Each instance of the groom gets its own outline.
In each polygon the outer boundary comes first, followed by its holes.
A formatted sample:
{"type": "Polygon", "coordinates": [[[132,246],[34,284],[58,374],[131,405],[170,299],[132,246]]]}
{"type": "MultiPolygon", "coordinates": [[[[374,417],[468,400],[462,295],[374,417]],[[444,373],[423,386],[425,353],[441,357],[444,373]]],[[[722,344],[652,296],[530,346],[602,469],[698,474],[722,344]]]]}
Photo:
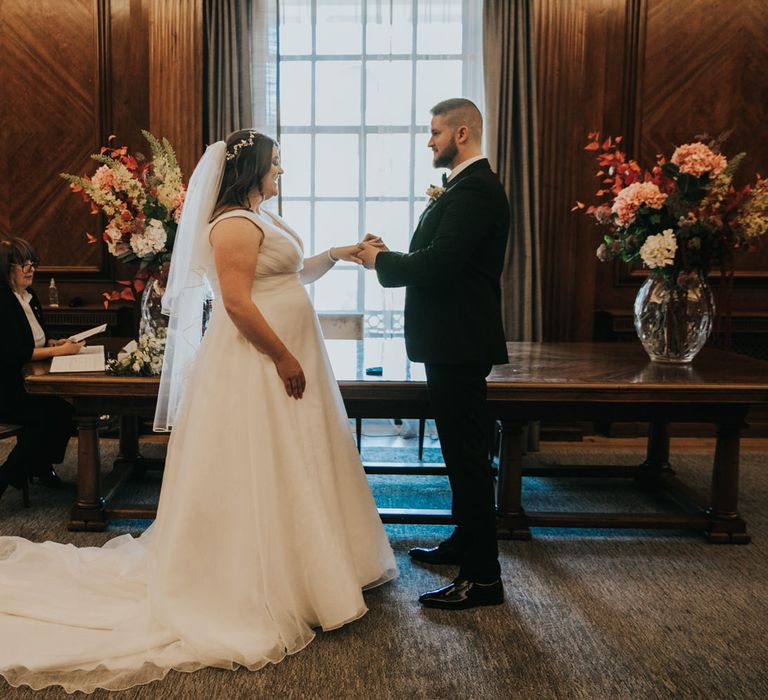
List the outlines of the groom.
{"type": "Polygon", "coordinates": [[[430,142],[434,167],[452,169],[442,188],[431,189],[432,197],[414,232],[408,253],[391,252],[382,245],[362,243],[357,256],[366,267],[375,270],[382,287],[405,287],[405,341],[409,359],[425,364],[430,401],[453,493],[452,514],[457,527],[449,538],[434,548],[412,548],[408,554],[417,561],[433,564],[459,566],[458,577],[448,586],[423,594],[419,599],[424,606],[454,609],[500,604],[503,598],[497,543],[493,476],[489,460],[491,427],[486,404],[486,378],[493,364],[508,363],[500,306],[500,281],[509,226],[509,204],[500,182],[481,153],[482,115],[471,101],[456,97],[433,106],[430,142]]]}

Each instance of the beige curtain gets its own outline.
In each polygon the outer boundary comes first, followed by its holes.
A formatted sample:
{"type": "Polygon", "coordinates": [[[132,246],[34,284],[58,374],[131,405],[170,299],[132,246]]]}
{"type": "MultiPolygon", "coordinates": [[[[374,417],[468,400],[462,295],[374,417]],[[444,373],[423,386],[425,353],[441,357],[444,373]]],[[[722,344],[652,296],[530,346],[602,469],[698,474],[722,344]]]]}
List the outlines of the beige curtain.
{"type": "Polygon", "coordinates": [[[205,13],[204,17],[206,42],[205,71],[205,133],[209,143],[225,138],[229,132],[242,128],[253,128],[275,136],[277,125],[277,81],[278,25],[277,20],[278,0],[205,0],[205,13]]]}
{"type": "Polygon", "coordinates": [[[532,12],[528,0],[486,0],[483,9],[484,76],[485,88],[487,152],[492,166],[500,176],[511,205],[511,231],[502,279],[503,311],[505,330],[508,341],[540,341],[542,334],[539,230],[539,177],[533,27],[532,12]]]}

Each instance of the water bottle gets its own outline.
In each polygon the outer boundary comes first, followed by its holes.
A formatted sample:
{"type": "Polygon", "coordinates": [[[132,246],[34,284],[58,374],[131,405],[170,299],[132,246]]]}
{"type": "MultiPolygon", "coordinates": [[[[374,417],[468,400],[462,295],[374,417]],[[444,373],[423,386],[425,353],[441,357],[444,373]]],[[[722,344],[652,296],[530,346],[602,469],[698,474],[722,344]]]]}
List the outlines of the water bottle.
{"type": "Polygon", "coordinates": [[[50,281],[48,293],[49,307],[59,307],[59,297],[58,290],[55,283],[55,279],[52,277],[50,281]]]}

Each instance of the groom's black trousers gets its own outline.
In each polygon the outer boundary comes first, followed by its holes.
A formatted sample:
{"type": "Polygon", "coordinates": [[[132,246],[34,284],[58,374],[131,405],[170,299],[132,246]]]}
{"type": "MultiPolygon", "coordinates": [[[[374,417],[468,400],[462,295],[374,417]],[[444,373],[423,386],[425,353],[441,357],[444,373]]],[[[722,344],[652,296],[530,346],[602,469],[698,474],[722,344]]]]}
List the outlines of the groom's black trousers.
{"type": "Polygon", "coordinates": [[[496,522],[494,484],[489,454],[491,444],[492,430],[486,402],[487,390],[486,378],[491,369],[491,364],[467,365],[425,364],[428,392],[452,491],[452,512],[457,528],[451,540],[464,554],[458,577],[478,582],[492,582],[500,577],[496,533],[496,522]]]}

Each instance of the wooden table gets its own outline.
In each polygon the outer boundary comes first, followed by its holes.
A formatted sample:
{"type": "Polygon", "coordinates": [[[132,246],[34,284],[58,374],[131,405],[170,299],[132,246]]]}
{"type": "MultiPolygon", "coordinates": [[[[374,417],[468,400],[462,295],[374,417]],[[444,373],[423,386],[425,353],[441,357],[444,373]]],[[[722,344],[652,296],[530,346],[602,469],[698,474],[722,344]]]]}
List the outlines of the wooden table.
{"type": "MultiPolygon", "coordinates": [[[[509,343],[510,365],[495,367],[489,378],[489,406],[502,427],[497,500],[500,536],[529,539],[532,526],[575,527],[687,528],[702,531],[713,542],[748,543],[746,524],[738,512],[739,438],[751,406],[768,402],[768,363],[706,348],[690,366],[650,363],[638,343],[616,344],[509,343]],[[642,421],[650,424],[646,462],[636,467],[564,467],[522,468],[523,427],[532,420],[559,421],[642,421]],[[671,490],[686,506],[681,513],[586,513],[525,511],[522,500],[522,476],[561,476],[566,475],[632,476],[645,487],[671,490]],[[717,426],[717,441],[713,462],[710,502],[697,506],[690,491],[676,479],[669,463],[669,422],[705,422],[717,426]]],[[[112,377],[100,374],[48,374],[46,362],[29,365],[26,388],[32,393],[57,394],[69,399],[75,407],[79,432],[78,497],[69,522],[70,530],[102,530],[109,519],[153,517],[155,507],[107,505],[110,489],[101,490],[97,427],[97,416],[107,413],[125,416],[152,416],[158,385],[157,379],[112,377]]],[[[327,340],[332,363],[350,417],[415,418],[430,415],[423,366],[407,361],[401,339],[327,340]],[[366,367],[383,366],[382,376],[367,376],[366,367]]],[[[381,510],[384,522],[450,523],[448,511],[381,510]]],[[[120,458],[126,465],[140,463],[135,432],[126,419],[121,433],[120,458]]]]}
{"type": "Polygon", "coordinates": [[[566,527],[680,528],[701,530],[712,543],[747,543],[751,540],[738,510],[740,434],[752,405],[768,403],[768,363],[751,358],[707,348],[689,365],[651,363],[638,343],[529,344],[513,343],[508,345],[510,364],[496,367],[489,378],[489,398],[493,413],[503,423],[497,505],[500,529],[514,538],[529,539],[531,526],[566,527]],[[571,467],[522,469],[522,435],[525,424],[530,420],[559,421],[649,422],[649,431],[646,461],[636,467],[571,467]],[[527,512],[522,505],[522,476],[632,476],[644,487],[668,491],[684,508],[682,513],[605,513],[527,512]],[[711,490],[708,502],[699,504],[694,493],[676,478],[669,461],[669,424],[676,422],[710,423],[716,426],[716,446],[713,458],[711,490]]]}

